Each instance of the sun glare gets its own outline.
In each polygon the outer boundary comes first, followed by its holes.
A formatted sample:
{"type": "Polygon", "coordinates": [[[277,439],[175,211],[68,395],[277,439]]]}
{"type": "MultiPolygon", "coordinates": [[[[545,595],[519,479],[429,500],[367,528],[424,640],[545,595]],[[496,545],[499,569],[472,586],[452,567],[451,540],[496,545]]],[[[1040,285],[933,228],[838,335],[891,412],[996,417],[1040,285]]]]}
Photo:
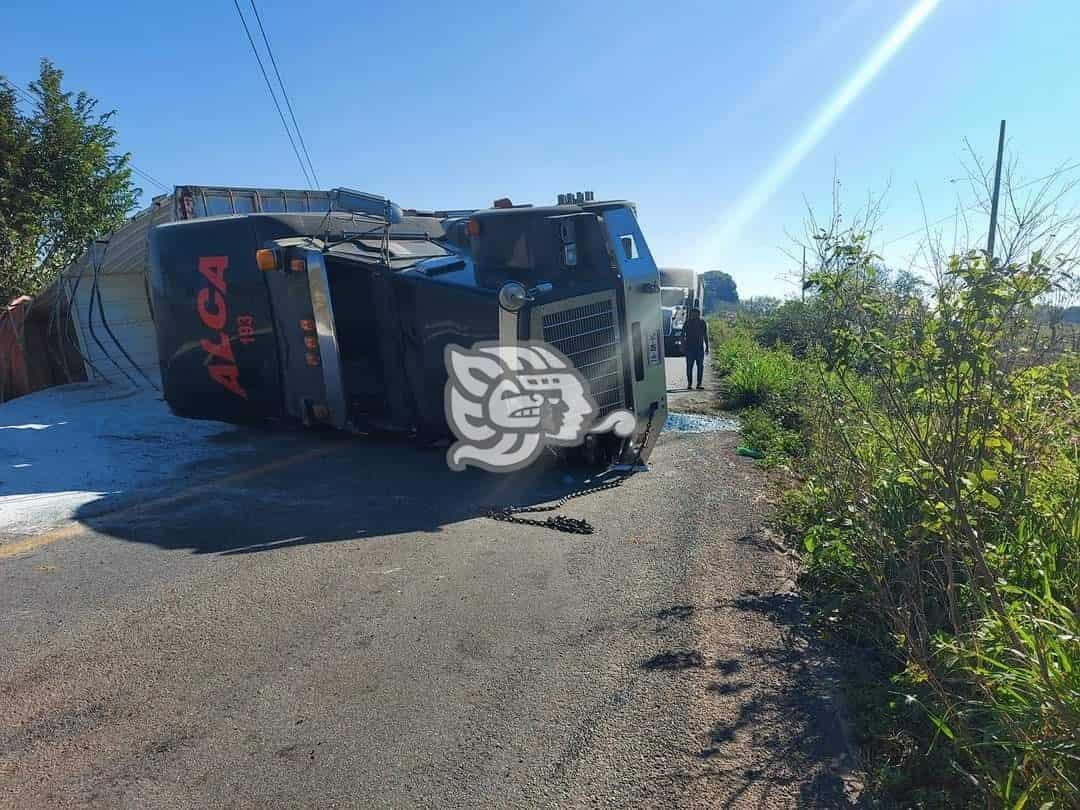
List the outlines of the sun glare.
{"type": "Polygon", "coordinates": [[[920,0],[913,5],[899,22],[876,44],[867,57],[817,111],[803,130],[725,214],[723,220],[715,224],[703,241],[697,263],[704,265],[711,263],[737,240],[746,226],[768,202],[790,175],[825,136],[848,107],[857,99],[939,4],[939,0],[920,0]]]}

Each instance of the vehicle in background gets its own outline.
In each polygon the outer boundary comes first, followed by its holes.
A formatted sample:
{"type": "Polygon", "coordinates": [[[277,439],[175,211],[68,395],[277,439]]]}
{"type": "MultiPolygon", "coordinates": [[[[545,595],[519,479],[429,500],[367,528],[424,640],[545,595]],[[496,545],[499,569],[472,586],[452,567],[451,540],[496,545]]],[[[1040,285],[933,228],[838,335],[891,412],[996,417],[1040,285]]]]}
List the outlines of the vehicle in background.
{"type": "Polygon", "coordinates": [[[453,343],[467,348],[480,341],[543,340],[563,352],[587,380],[601,417],[623,408],[634,414],[638,424],[630,437],[590,433],[583,450],[589,461],[625,463],[647,458],[664,422],[667,408],[658,271],[640,229],[632,202],[592,200],[592,194],[560,195],[558,206],[516,206],[502,199],[491,210],[405,211],[384,198],[344,189],[317,193],[316,208],[289,209],[268,212],[255,197],[228,193],[228,211],[215,210],[193,186],[176,192],[176,222],[153,228],[150,235],[150,288],[165,399],[173,411],[185,417],[239,422],[286,418],[353,431],[386,430],[434,439],[451,435],[444,412],[445,348],[453,343]]]}
{"type": "Polygon", "coordinates": [[[689,268],[668,268],[659,268],[664,322],[665,352],[667,356],[682,356],[684,352],[683,330],[690,308],[701,306],[703,292],[700,274],[689,268]]]}
{"type": "Polygon", "coordinates": [[[661,287],[674,287],[687,289],[687,308],[696,307],[701,308],[704,292],[701,275],[691,268],[665,268],[659,269],[661,287]]]}
{"type": "Polygon", "coordinates": [[[666,356],[680,356],[684,355],[683,330],[688,314],[688,300],[690,296],[690,291],[684,287],[661,286],[661,303],[664,333],[664,350],[666,356]]]}

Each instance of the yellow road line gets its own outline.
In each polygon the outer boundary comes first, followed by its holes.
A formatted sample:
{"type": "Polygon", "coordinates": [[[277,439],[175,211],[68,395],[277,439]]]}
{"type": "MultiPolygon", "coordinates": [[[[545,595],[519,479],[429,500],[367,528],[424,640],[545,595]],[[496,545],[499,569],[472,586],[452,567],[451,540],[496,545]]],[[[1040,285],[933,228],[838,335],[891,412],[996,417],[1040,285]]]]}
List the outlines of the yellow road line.
{"type": "Polygon", "coordinates": [[[0,559],[8,558],[33,551],[41,547],[70,537],[80,532],[86,527],[76,523],[69,523],[48,532],[38,535],[26,537],[0,546],[0,559]]]}
{"type": "MultiPolygon", "coordinates": [[[[105,518],[114,519],[128,517],[175,503],[221,487],[251,479],[328,453],[343,446],[343,442],[331,446],[315,448],[187,488],[177,493],[115,510],[93,515],[93,519],[105,518]]],[[[87,529],[84,524],[72,521],[43,533],[0,544],[0,560],[28,553],[61,540],[69,539],[87,529]]]]}

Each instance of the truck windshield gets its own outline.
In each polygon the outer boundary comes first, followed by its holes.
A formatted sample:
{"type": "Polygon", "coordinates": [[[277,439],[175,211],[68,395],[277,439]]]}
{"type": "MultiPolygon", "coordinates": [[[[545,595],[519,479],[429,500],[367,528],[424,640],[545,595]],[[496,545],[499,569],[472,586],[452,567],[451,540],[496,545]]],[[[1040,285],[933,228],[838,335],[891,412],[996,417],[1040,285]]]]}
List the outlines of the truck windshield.
{"type": "Polygon", "coordinates": [[[661,305],[664,307],[672,307],[679,306],[685,303],[687,293],[685,289],[681,288],[662,288],[661,293],[661,305]]]}

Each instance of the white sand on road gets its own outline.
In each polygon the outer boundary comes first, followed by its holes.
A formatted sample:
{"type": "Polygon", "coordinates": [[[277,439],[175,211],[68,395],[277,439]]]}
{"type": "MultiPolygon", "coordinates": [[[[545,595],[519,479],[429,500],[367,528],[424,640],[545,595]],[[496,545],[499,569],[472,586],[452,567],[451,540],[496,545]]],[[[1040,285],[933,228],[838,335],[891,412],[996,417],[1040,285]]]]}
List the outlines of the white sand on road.
{"type": "Polygon", "coordinates": [[[187,465],[214,455],[215,447],[205,439],[236,429],[223,423],[181,419],[170,413],[159,392],[114,385],[73,384],[40,391],[0,405],[0,538],[31,534],[70,519],[79,508],[109,495],[122,495],[175,478],[187,465]]]}
{"type": "MultiPolygon", "coordinates": [[[[223,451],[210,440],[237,428],[225,423],[184,419],[171,414],[158,391],[121,386],[85,383],[62,386],[40,391],[0,405],[0,539],[24,536],[44,531],[74,517],[79,509],[103,498],[130,495],[141,490],[174,483],[199,462],[219,458],[223,451]]],[[[676,432],[707,432],[737,429],[731,420],[671,413],[664,430],[676,432]]],[[[672,403],[673,410],[678,411],[678,401],[672,403]]]]}

